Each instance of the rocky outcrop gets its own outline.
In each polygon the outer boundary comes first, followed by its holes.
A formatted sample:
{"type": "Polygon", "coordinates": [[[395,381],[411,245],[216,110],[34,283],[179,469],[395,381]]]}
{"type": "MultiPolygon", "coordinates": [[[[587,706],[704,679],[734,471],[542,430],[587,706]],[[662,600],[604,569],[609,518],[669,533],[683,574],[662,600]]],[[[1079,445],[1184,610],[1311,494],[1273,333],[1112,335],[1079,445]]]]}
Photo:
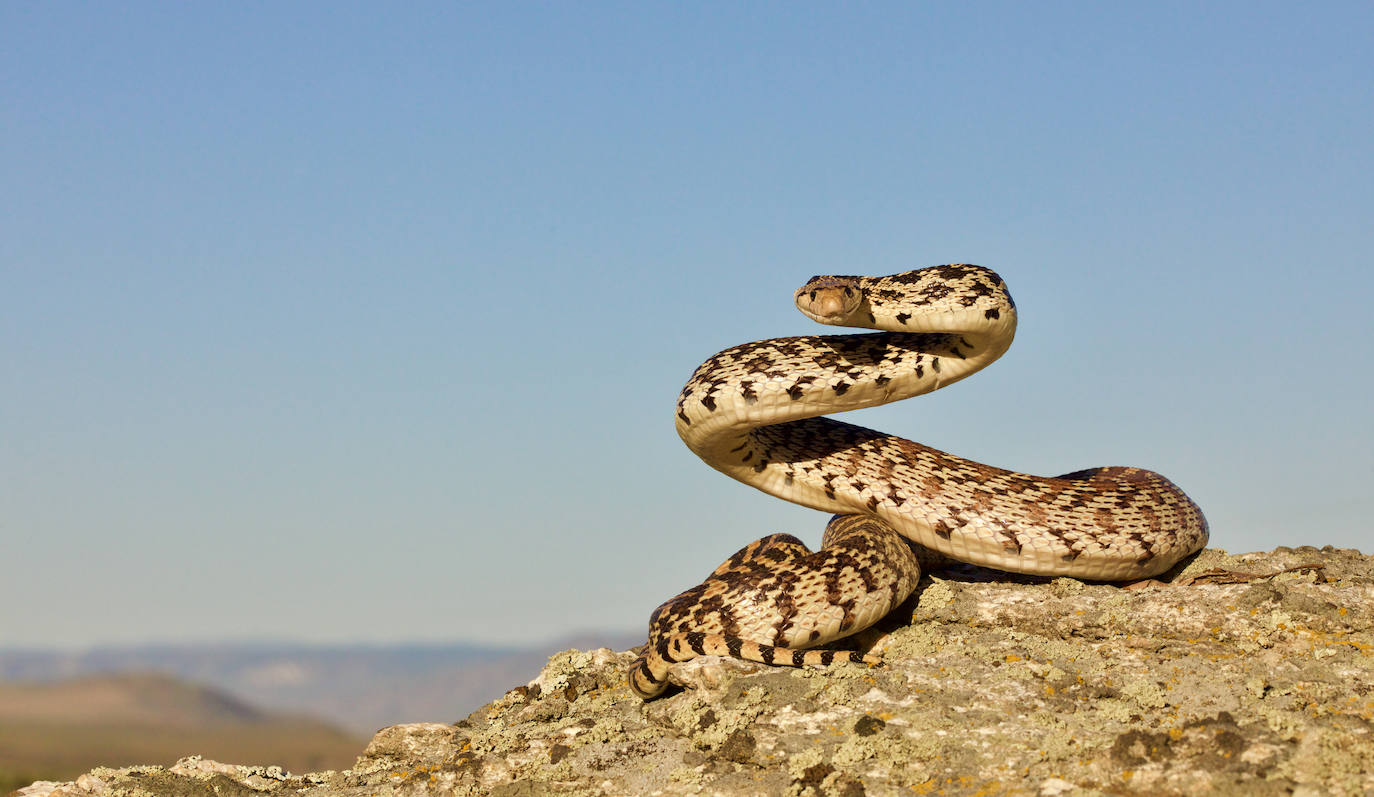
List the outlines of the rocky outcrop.
{"type": "Polygon", "coordinates": [[[401,725],[381,730],[351,770],[301,775],[187,759],[170,768],[98,769],[69,784],[35,784],[24,795],[306,795],[773,794],[818,795],[955,794],[1362,794],[1374,789],[1374,560],[1353,550],[1302,548],[1233,556],[1209,549],[1164,582],[1124,588],[1062,579],[1011,579],[968,568],[934,574],[872,641],[885,660],[883,667],[843,664],[828,669],[790,670],[706,657],[678,667],[674,676],[686,688],[645,704],[633,696],[623,682],[631,653],[568,651],[555,655],[534,683],[514,689],[458,723],[401,725]]]}

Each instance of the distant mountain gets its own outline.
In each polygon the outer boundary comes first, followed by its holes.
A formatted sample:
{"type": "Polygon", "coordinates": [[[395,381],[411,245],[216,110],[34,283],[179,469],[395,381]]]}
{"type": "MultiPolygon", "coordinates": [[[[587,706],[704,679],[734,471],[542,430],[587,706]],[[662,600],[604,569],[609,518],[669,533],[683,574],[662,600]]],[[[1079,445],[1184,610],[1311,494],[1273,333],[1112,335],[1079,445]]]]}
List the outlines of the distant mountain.
{"type": "Polygon", "coordinates": [[[213,727],[230,724],[261,723],[273,719],[271,714],[215,689],[189,684],[161,674],[139,673],[85,677],[55,682],[20,682],[0,683],[0,723],[37,722],[48,723],[141,725],[175,728],[213,727]]]}
{"type": "Polygon", "coordinates": [[[492,647],[468,644],[434,645],[349,645],[319,646],[292,644],[161,645],[94,649],[78,652],[0,650],[0,681],[48,681],[111,673],[160,673],[212,687],[249,706],[306,713],[336,722],[356,733],[367,735],[386,725],[420,721],[453,722],[514,687],[532,680],[552,653],[569,648],[611,647],[621,650],[643,642],[642,634],[583,634],[532,647],[492,647]]]}
{"type": "Polygon", "coordinates": [[[190,684],[164,675],[130,674],[91,676],[61,681],[0,683],[0,789],[7,789],[32,780],[71,777],[98,765],[169,764],[186,755],[199,754],[219,760],[265,762],[296,772],[350,766],[365,744],[365,738],[314,718],[262,709],[216,689],[190,684]]]}

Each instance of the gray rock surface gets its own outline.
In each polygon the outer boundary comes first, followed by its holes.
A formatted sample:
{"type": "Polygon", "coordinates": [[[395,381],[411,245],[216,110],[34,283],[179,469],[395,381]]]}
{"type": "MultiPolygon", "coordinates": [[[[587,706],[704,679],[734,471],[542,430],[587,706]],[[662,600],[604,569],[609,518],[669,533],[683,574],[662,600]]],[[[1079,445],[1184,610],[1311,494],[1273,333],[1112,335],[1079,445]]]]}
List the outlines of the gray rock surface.
{"type": "Polygon", "coordinates": [[[1233,556],[1209,549],[1163,583],[1125,588],[1060,579],[1009,578],[967,568],[932,574],[915,597],[869,639],[886,660],[882,667],[842,664],[828,669],[790,670],[706,657],[678,667],[673,676],[686,688],[645,704],[623,684],[631,653],[569,650],[553,656],[539,677],[454,724],[402,724],[379,732],[350,771],[290,775],[275,768],[234,766],[191,758],[169,768],[98,769],[69,784],[36,784],[21,792],[27,797],[67,795],[476,795],[716,794],[873,795],[902,794],[1369,794],[1374,784],[1374,559],[1353,550],[1300,548],[1233,556]]]}

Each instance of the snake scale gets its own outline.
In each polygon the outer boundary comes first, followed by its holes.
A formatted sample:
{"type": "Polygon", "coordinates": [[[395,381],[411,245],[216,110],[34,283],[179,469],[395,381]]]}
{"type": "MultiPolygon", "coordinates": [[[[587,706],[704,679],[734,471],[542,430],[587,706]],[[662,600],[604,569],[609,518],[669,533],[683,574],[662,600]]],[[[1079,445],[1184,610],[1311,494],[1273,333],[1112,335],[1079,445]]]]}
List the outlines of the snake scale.
{"type": "Polygon", "coordinates": [[[677,431],[691,450],[716,470],[779,498],[835,514],[816,552],[789,535],[770,535],[739,550],[701,583],[660,605],[651,616],[648,643],[629,671],[630,688],[646,700],[665,691],[670,665],[700,655],[722,655],[770,664],[797,666],[878,660],[852,651],[807,650],[860,631],[906,599],[918,584],[921,560],[951,559],[1010,572],[1110,581],[1142,578],[1161,573],[1207,544],[1208,528],[1200,508],[1164,476],[1134,467],[1100,467],[1053,477],[1038,477],[984,465],[886,434],[819,416],[911,398],[958,381],[995,361],[1010,346],[1017,324],[1016,307],[1000,275],[983,267],[956,263],[881,277],[815,276],[794,293],[802,313],[822,324],[874,329],[877,333],[779,338],[744,344],[721,351],[698,367],[678,396],[677,431]]]}

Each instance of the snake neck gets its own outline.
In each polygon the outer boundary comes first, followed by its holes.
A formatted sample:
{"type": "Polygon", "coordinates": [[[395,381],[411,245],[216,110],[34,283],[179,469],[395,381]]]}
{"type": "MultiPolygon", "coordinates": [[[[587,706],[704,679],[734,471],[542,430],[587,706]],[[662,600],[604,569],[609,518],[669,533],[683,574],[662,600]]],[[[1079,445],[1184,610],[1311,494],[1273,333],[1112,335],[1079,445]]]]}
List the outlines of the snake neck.
{"type": "MultiPolygon", "coordinates": [[[[678,433],[691,450],[713,467],[753,486],[769,463],[751,440],[753,430],[911,398],[959,381],[998,359],[1012,343],[1017,323],[1015,304],[999,274],[983,267],[962,264],[931,267],[884,277],[824,275],[813,277],[793,295],[799,311],[822,324],[880,330],[877,334],[810,336],[764,340],[725,349],[701,364],[680,393],[676,413],[678,433]]],[[[798,501],[793,489],[781,498],[798,501]]],[[[843,512],[826,504],[815,508],[843,512]]]]}
{"type": "MultiPolygon", "coordinates": [[[[940,312],[937,317],[908,318],[900,325],[922,331],[782,338],[759,341],[723,350],[700,366],[678,396],[676,427],[685,444],[707,463],[733,477],[752,484],[767,465],[751,453],[751,434],[756,429],[817,418],[823,415],[882,405],[928,393],[967,377],[995,361],[1007,350],[1015,333],[1016,315],[1012,309],[989,321],[980,310],[975,313],[940,312]],[[933,331],[942,324],[958,331],[933,331]]],[[[887,320],[875,313],[872,325],[887,320]]],[[[844,511],[826,506],[816,506],[827,511],[844,511]]]]}

